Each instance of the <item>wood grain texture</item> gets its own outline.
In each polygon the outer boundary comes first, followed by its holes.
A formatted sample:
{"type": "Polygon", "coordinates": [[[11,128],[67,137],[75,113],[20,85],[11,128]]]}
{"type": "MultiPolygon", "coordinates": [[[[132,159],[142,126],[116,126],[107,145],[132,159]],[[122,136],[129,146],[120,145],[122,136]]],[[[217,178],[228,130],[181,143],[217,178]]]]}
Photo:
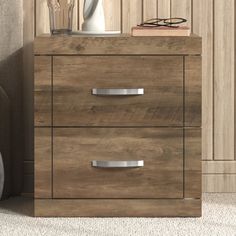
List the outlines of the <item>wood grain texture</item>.
{"type": "Polygon", "coordinates": [[[146,128],[101,128],[57,128],[54,129],[53,146],[54,168],[53,177],[54,181],[53,188],[53,198],[183,198],[183,133],[182,129],[170,129],[166,128],[162,129],[146,128]],[[144,167],[140,168],[126,168],[122,169],[108,168],[95,168],[90,165],[93,160],[113,161],[144,160],[144,167]]]}
{"type": "Polygon", "coordinates": [[[203,161],[202,164],[203,170],[203,174],[236,174],[236,161],[203,161]]]}
{"type": "MultiPolygon", "coordinates": [[[[55,126],[183,126],[183,61],[182,57],[157,57],[146,56],[132,57],[128,56],[124,57],[113,56],[109,57],[101,57],[97,56],[89,57],[54,57],[54,85],[53,92],[54,96],[53,101],[53,122],[55,126]],[[91,94],[92,88],[144,88],[144,96],[95,96],[91,94]]],[[[193,79],[199,79],[195,76],[193,79]]],[[[197,113],[192,114],[197,116],[197,113]]]]}
{"type": "Polygon", "coordinates": [[[37,36],[42,34],[45,33],[50,33],[49,12],[47,4],[47,0],[35,0],[36,8],[35,17],[36,23],[36,27],[35,31],[37,36]]]}
{"type": "Polygon", "coordinates": [[[229,193],[236,192],[236,174],[229,174],[223,173],[225,174],[203,174],[203,190],[204,192],[213,193],[229,193]]]}
{"type": "Polygon", "coordinates": [[[190,37],[131,37],[127,35],[123,35],[107,37],[103,37],[71,36],[61,36],[53,37],[46,35],[41,37],[37,37],[35,40],[34,54],[39,55],[85,55],[105,55],[103,54],[112,55],[125,55],[129,54],[138,55],[142,54],[157,55],[155,54],[172,55],[176,54],[179,55],[190,55],[192,54],[197,55],[201,54],[201,38],[197,36],[193,35],[190,37]]]}
{"type": "Polygon", "coordinates": [[[189,56],[184,58],[185,64],[185,126],[201,126],[201,120],[202,100],[202,82],[201,57],[199,56],[193,56],[189,57],[189,56]]]}
{"type": "Polygon", "coordinates": [[[187,198],[201,198],[202,189],[201,186],[202,167],[201,162],[201,128],[195,129],[190,128],[192,129],[185,129],[185,133],[184,137],[185,137],[184,149],[185,155],[184,153],[185,169],[184,167],[185,172],[184,176],[185,180],[184,197],[187,198]]]}
{"type": "Polygon", "coordinates": [[[136,25],[141,23],[143,19],[142,18],[142,0],[122,0],[122,33],[129,33],[131,32],[131,28],[136,25]]]}
{"type": "Polygon", "coordinates": [[[171,15],[171,0],[158,0],[158,17],[161,18],[169,18],[171,15]]]}
{"type": "Polygon", "coordinates": [[[219,0],[215,0],[214,6],[215,14],[215,20],[214,28],[215,34],[214,41],[215,45],[214,62],[214,128],[215,126],[214,135],[214,160],[234,160],[234,90],[234,84],[235,76],[234,72],[235,62],[235,55],[234,36],[235,32],[234,15],[234,0],[223,1],[219,0]]]}
{"type": "Polygon", "coordinates": [[[213,160],[213,82],[213,54],[214,50],[213,45],[213,0],[193,0],[193,32],[201,36],[202,36],[202,89],[202,151],[202,156],[203,160],[213,160]]]}
{"type": "Polygon", "coordinates": [[[182,25],[186,25],[191,28],[192,22],[192,4],[191,6],[192,0],[171,0],[171,17],[179,17],[187,19],[187,23],[182,24],[182,25]]]}
{"type": "Polygon", "coordinates": [[[52,196],[52,164],[51,166],[52,160],[52,148],[51,143],[52,145],[51,136],[51,128],[36,128],[35,131],[35,198],[51,198],[52,196]]]}
{"type": "Polygon", "coordinates": [[[143,0],[143,19],[144,21],[150,19],[155,18],[157,17],[158,9],[158,5],[157,7],[158,1],[159,0],[143,0]]]}
{"type": "Polygon", "coordinates": [[[201,201],[196,199],[176,200],[139,200],[117,199],[113,200],[105,199],[95,200],[75,199],[70,200],[66,199],[56,200],[50,200],[36,199],[35,202],[35,216],[42,217],[58,216],[59,217],[79,217],[77,216],[84,217],[165,217],[169,216],[176,217],[184,217],[188,216],[195,217],[201,217],[201,201]]]}
{"type": "Polygon", "coordinates": [[[52,125],[52,121],[51,117],[52,113],[52,105],[51,101],[52,99],[51,95],[52,89],[52,85],[51,64],[51,57],[47,56],[37,56],[33,59],[35,59],[35,63],[34,92],[34,125],[37,126],[50,126],[52,125]]]}
{"type": "Polygon", "coordinates": [[[82,24],[84,20],[83,18],[83,14],[84,0],[78,0],[78,29],[81,30],[82,30],[82,24]]]}
{"type": "Polygon", "coordinates": [[[104,9],[105,17],[105,22],[106,30],[121,30],[121,0],[103,0],[104,9]]]}

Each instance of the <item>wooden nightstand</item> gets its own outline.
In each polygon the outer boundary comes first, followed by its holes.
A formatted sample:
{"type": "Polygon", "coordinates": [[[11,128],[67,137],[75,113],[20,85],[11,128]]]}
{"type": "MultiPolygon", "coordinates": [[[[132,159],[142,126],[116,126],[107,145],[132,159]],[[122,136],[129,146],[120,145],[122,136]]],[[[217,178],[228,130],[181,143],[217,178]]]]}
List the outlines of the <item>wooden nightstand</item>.
{"type": "Polygon", "coordinates": [[[41,216],[201,216],[201,38],[196,36],[186,37],[133,37],[122,35],[115,37],[44,36],[36,38],[35,45],[35,216],[41,216]]]}

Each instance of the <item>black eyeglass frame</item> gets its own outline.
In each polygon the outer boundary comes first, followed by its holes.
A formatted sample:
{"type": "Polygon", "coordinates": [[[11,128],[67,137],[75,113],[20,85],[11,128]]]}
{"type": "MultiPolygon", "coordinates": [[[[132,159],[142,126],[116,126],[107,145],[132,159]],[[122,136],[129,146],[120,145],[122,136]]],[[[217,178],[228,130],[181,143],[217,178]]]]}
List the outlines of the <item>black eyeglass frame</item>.
{"type": "Polygon", "coordinates": [[[153,18],[143,22],[137,26],[148,27],[162,27],[160,26],[172,27],[176,28],[179,27],[180,24],[187,22],[187,19],[183,18],[176,17],[172,18],[153,18]],[[170,22],[174,20],[175,20],[177,20],[174,22],[170,22]],[[164,23],[159,23],[162,22],[164,23]]]}

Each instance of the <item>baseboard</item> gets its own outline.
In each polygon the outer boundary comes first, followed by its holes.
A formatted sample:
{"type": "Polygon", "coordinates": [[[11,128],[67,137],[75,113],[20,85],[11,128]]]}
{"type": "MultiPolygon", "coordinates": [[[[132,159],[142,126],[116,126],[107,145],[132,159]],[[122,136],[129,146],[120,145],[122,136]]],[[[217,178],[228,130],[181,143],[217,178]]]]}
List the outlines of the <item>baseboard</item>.
{"type": "Polygon", "coordinates": [[[203,192],[208,193],[232,193],[236,192],[236,174],[203,174],[202,181],[202,186],[203,192]]]}
{"type": "Polygon", "coordinates": [[[35,216],[46,217],[115,217],[201,217],[201,199],[35,199],[35,216]]]}

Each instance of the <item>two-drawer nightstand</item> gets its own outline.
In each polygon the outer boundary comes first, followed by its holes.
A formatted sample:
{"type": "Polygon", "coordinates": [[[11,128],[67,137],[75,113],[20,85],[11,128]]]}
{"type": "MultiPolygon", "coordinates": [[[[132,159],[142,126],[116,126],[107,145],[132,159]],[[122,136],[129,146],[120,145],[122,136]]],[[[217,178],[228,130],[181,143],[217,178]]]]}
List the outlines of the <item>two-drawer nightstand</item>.
{"type": "Polygon", "coordinates": [[[36,38],[35,47],[35,216],[201,216],[201,38],[196,36],[186,37],[133,37],[122,35],[113,37],[44,36],[36,38]]]}

